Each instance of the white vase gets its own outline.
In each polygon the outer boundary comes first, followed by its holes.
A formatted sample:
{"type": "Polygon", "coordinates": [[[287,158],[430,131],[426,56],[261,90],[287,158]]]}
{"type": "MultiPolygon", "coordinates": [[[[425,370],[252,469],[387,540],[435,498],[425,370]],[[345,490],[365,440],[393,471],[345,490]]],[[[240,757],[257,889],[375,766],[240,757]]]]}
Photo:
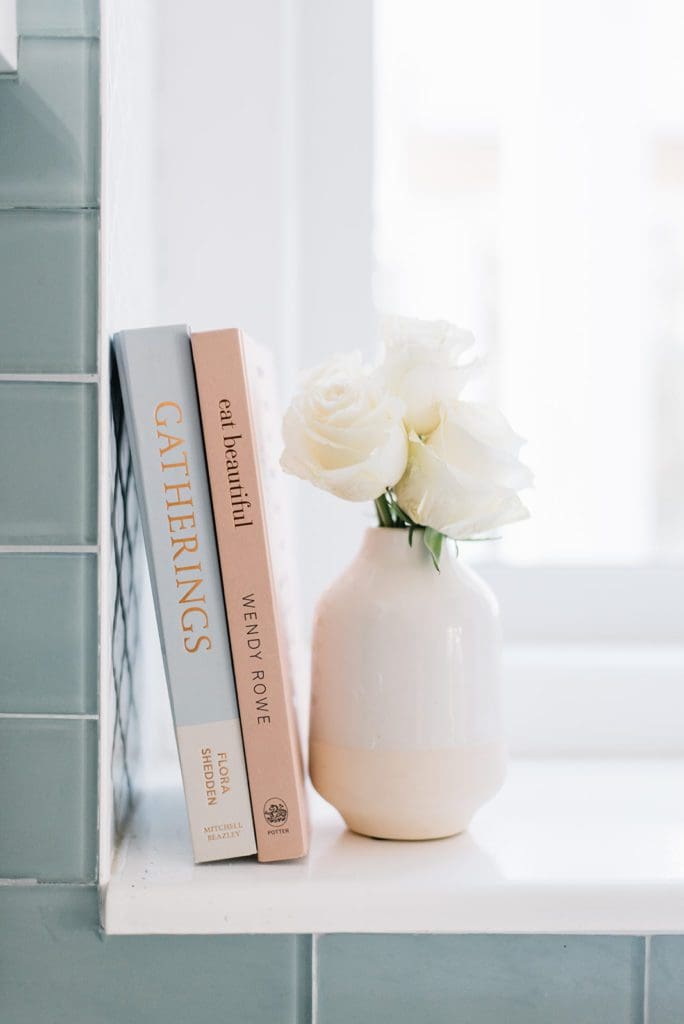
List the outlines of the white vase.
{"type": "Polygon", "coordinates": [[[405,529],[370,528],[353,563],[321,597],[316,612],[313,641],[310,770],[314,786],[342,815],[351,830],[378,838],[419,840],[453,835],[466,829],[475,811],[499,790],[506,772],[500,708],[500,633],[496,600],[485,582],[457,558],[453,543],[445,543],[438,574],[418,532],[410,548],[405,529]]]}

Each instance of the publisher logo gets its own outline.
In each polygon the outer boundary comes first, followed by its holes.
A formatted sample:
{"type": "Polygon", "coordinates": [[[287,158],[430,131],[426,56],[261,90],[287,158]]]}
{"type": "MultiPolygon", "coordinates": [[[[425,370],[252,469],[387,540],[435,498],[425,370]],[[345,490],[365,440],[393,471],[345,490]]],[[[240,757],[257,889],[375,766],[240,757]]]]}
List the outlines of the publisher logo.
{"type": "Polygon", "coordinates": [[[287,806],[283,800],[279,798],[269,798],[265,803],[263,811],[265,820],[272,828],[281,827],[287,822],[288,816],[288,811],[287,806]]]}

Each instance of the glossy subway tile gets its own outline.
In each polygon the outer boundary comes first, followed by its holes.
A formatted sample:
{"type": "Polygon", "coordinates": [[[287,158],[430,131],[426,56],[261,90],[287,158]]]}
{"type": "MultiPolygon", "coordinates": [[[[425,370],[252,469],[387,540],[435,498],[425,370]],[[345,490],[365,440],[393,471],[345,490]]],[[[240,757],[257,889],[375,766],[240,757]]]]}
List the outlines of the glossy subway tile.
{"type": "Polygon", "coordinates": [[[102,937],[98,931],[97,893],[94,888],[75,889],[64,886],[0,889],[0,961],[3,966],[3,1019],[14,1024],[111,1024],[122,1020],[129,1024],[146,1024],[223,1021],[238,1024],[310,1024],[304,992],[300,998],[297,962],[302,936],[283,935],[102,937]]]}
{"type": "Polygon", "coordinates": [[[98,216],[96,211],[81,212],[34,210],[0,211],[0,373],[93,373],[97,370],[98,216]]]}
{"type": "Polygon", "coordinates": [[[318,941],[317,974],[318,1024],[347,1024],[352,1021],[372,1021],[376,1024],[397,1024],[419,1021],[423,1024],[546,1024],[640,1024],[643,1005],[643,940],[638,938],[578,936],[452,935],[323,935],[318,941]]]}
{"type": "Polygon", "coordinates": [[[99,0],[18,0],[17,8],[18,32],[23,35],[62,36],[90,36],[97,35],[99,31],[99,0]]]}
{"type": "Polygon", "coordinates": [[[0,877],[36,879],[40,881],[91,881],[95,879],[97,836],[97,722],[92,720],[13,718],[0,718],[0,805],[2,809],[2,827],[0,831],[0,877]]]}
{"type": "Polygon", "coordinates": [[[673,936],[653,936],[650,941],[649,976],[647,999],[647,1024],[681,1024],[684,1020],[684,935],[673,936]]]}
{"type": "Polygon", "coordinates": [[[19,69],[17,78],[9,77],[0,81],[0,138],[12,140],[12,144],[0,146],[0,207],[56,206],[92,206],[97,204],[99,191],[99,101],[98,97],[99,57],[97,41],[81,39],[55,39],[21,38],[19,50],[19,69]]]}
{"type": "Polygon", "coordinates": [[[29,713],[92,714],[97,711],[97,635],[98,621],[97,558],[91,555],[39,554],[0,554],[0,591],[3,595],[0,623],[0,713],[29,713]],[[29,622],[38,628],[27,629],[29,622]]]}
{"type": "Polygon", "coordinates": [[[17,544],[89,544],[97,542],[97,389],[95,385],[0,382],[0,475],[3,485],[0,489],[0,545],[17,544]]]}

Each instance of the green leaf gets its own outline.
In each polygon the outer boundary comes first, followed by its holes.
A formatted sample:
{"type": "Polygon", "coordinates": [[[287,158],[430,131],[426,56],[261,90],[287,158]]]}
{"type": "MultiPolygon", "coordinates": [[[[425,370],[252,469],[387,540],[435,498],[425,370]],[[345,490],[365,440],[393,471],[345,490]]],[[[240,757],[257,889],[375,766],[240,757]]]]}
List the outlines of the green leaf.
{"type": "Polygon", "coordinates": [[[404,525],[409,527],[417,525],[413,521],[401,508],[395,498],[390,498],[392,509],[396,519],[404,525]]]}
{"type": "Polygon", "coordinates": [[[439,573],[440,569],[439,563],[444,539],[444,535],[430,527],[426,527],[423,533],[423,542],[425,546],[430,553],[435,568],[439,573]]]}

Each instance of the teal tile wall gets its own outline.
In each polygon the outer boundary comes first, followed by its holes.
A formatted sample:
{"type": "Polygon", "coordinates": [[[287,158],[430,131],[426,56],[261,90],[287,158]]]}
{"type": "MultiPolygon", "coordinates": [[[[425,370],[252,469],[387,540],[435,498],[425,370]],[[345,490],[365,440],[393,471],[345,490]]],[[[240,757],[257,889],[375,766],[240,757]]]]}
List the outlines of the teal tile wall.
{"type": "MultiPolygon", "coordinates": [[[[19,64],[17,75],[0,78],[0,179],[0,374],[18,377],[0,381],[0,715],[0,876],[18,883],[15,899],[31,898],[31,880],[93,886],[96,877],[98,752],[97,747],[97,555],[69,553],[65,546],[97,545],[98,384],[60,380],[60,374],[94,374],[97,370],[99,147],[99,7],[97,0],[18,0],[19,64]],[[21,374],[38,374],[37,382],[21,380],[21,374]]],[[[5,988],[0,987],[0,1019],[4,1014],[5,988]]]]}
{"type": "Polygon", "coordinates": [[[95,385],[83,384],[6,382],[0,382],[0,481],[0,544],[93,544],[97,539],[97,394],[95,385]]]}
{"type": "Polygon", "coordinates": [[[308,940],[292,936],[182,937],[101,937],[98,933],[97,899],[94,890],[52,886],[35,887],[28,891],[0,889],[0,990],[3,994],[0,1018],[8,1024],[185,1024],[222,1021],[226,1024],[304,1024],[308,1019],[308,975],[300,970],[300,960],[308,961],[308,940]]]}
{"type": "Polygon", "coordinates": [[[96,868],[97,822],[97,722],[88,719],[16,718],[0,717],[0,806],[2,810],[2,827],[0,831],[0,877],[75,882],[94,881],[96,868]]]}
{"type": "Polygon", "coordinates": [[[0,593],[3,597],[0,623],[0,712],[19,713],[61,713],[97,713],[97,558],[93,555],[49,554],[2,554],[0,558],[0,593]]]}
{"type": "Polygon", "coordinates": [[[318,1024],[348,1024],[372,1021],[376,1024],[462,1024],[621,1024],[638,1024],[642,1021],[644,964],[643,939],[632,938],[567,936],[523,936],[329,935],[320,937],[318,948],[318,1024]]]}
{"type": "Polygon", "coordinates": [[[0,373],[13,372],[71,373],[94,372],[97,367],[97,255],[98,233],[97,213],[93,211],[12,210],[0,212],[0,304],[2,327],[0,334],[0,373]]]}
{"type": "Polygon", "coordinates": [[[655,936],[650,941],[649,970],[649,988],[647,1004],[648,1014],[648,1024],[682,1024],[684,1020],[684,936],[655,936]]]}
{"type": "Polygon", "coordinates": [[[0,82],[0,139],[12,139],[12,144],[0,146],[0,206],[92,206],[97,204],[99,163],[98,98],[98,44],[95,40],[71,38],[53,39],[22,37],[20,41],[18,76],[0,82]]]}
{"type": "Polygon", "coordinates": [[[18,28],[21,35],[64,36],[97,36],[99,29],[99,3],[95,0],[19,0],[18,9],[18,28]]]}

